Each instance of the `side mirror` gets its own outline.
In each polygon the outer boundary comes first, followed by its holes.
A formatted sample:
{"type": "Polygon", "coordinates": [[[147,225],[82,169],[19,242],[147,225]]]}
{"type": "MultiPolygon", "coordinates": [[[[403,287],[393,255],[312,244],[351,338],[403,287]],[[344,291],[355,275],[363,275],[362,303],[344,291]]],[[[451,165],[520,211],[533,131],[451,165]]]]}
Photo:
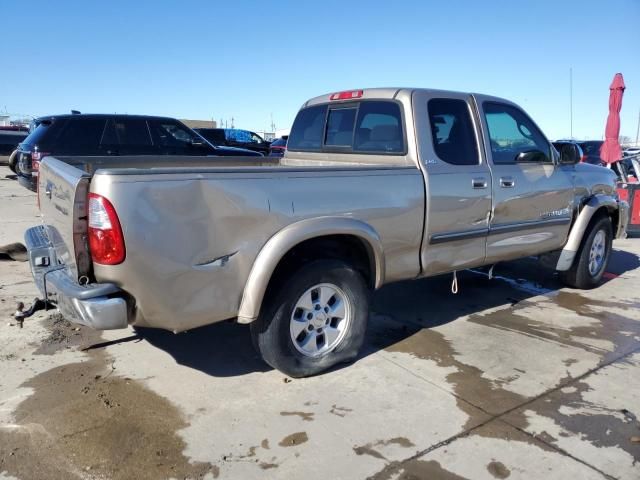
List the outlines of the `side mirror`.
{"type": "Polygon", "coordinates": [[[540,163],[549,163],[548,157],[545,153],[539,150],[530,150],[528,151],[520,152],[516,157],[516,163],[527,163],[531,162],[540,163]]]}
{"type": "Polygon", "coordinates": [[[560,164],[577,164],[580,160],[580,155],[576,146],[572,144],[566,144],[561,147],[560,153],[560,164]]]}

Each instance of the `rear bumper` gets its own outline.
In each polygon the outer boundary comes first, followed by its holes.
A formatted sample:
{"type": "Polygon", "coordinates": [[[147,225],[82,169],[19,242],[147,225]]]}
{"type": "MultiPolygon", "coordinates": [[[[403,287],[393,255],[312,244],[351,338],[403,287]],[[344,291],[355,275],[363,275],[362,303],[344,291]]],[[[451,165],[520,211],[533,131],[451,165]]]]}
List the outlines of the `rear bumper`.
{"type": "Polygon", "coordinates": [[[109,283],[81,285],[68,274],[66,267],[58,264],[55,251],[50,242],[43,226],[29,228],[25,233],[25,241],[28,252],[30,265],[34,280],[44,299],[56,304],[59,310],[69,321],[91,327],[98,330],[126,328],[129,323],[130,311],[123,291],[113,284],[109,283]]]}

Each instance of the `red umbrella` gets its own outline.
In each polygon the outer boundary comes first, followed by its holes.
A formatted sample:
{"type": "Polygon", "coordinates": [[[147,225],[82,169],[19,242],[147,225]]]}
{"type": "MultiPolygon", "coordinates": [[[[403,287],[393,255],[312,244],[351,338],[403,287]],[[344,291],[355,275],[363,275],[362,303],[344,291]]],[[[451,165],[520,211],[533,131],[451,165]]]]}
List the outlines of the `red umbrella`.
{"type": "Polygon", "coordinates": [[[609,108],[609,112],[606,124],[605,133],[605,140],[600,150],[600,156],[604,162],[610,164],[620,160],[622,156],[621,148],[619,143],[620,121],[619,113],[621,109],[623,95],[625,88],[623,77],[621,73],[617,73],[614,77],[613,81],[610,86],[609,108]]]}

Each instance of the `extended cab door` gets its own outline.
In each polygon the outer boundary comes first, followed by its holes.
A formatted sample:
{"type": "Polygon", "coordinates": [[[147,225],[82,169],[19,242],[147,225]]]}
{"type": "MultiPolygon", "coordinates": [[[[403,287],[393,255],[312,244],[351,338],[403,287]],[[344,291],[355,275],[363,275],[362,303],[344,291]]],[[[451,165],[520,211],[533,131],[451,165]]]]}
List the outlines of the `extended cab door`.
{"type": "Polygon", "coordinates": [[[476,96],[482,119],[484,140],[492,172],[492,186],[494,202],[487,245],[487,264],[551,251],[560,248],[566,241],[572,217],[574,165],[560,165],[554,154],[554,149],[533,121],[517,106],[505,101],[483,96],[476,96]]]}
{"type": "Polygon", "coordinates": [[[421,167],[425,174],[426,195],[425,216],[425,234],[421,255],[423,275],[431,275],[480,265],[484,263],[489,214],[491,209],[491,172],[482,155],[481,134],[475,116],[471,96],[465,94],[445,93],[418,90],[414,92],[412,100],[421,167]]]}

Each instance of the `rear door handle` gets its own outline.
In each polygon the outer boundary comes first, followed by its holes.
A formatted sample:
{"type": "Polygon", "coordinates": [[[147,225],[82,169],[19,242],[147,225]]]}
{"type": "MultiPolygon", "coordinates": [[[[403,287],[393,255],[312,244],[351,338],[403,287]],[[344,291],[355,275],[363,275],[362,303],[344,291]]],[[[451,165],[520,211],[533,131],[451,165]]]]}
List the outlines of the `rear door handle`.
{"type": "Polygon", "coordinates": [[[501,177],[500,180],[500,186],[503,188],[511,188],[515,187],[515,180],[511,177],[501,177]]]}
{"type": "Polygon", "coordinates": [[[476,178],[472,179],[472,187],[475,189],[483,189],[487,188],[487,182],[486,178],[476,178]]]}

